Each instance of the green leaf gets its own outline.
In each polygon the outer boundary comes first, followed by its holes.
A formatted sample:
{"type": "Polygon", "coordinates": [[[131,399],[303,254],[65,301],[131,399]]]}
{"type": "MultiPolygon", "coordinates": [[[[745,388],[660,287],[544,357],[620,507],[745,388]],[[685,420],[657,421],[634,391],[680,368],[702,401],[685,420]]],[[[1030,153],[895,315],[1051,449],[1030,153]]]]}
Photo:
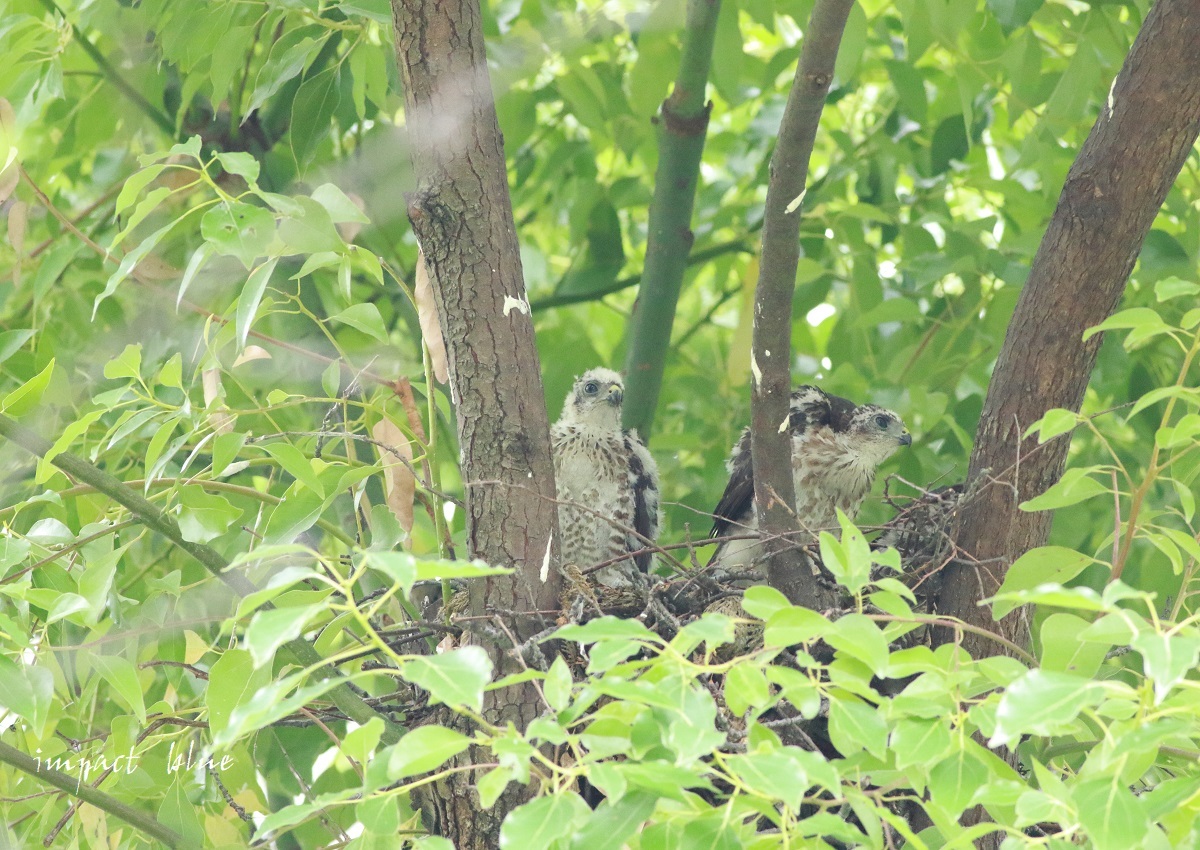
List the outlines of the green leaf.
{"type": "Polygon", "coordinates": [[[234,506],[227,500],[219,495],[206,493],[199,484],[180,487],[179,496],[181,508],[179,519],[180,530],[184,538],[190,542],[206,543],[226,532],[234,522],[241,517],[242,511],[234,506]]]}
{"type": "Polygon", "coordinates": [[[560,656],[555,658],[543,682],[543,693],[549,706],[556,712],[560,712],[568,706],[570,701],[573,683],[571,672],[563,658],[560,656]]]}
{"type": "Polygon", "coordinates": [[[366,224],[370,222],[369,218],[342,190],[332,183],[322,183],[311,194],[312,198],[323,206],[335,223],[343,223],[350,222],[366,224]]]}
{"type": "Polygon", "coordinates": [[[1041,494],[1020,504],[1020,509],[1029,512],[1051,510],[1076,504],[1100,495],[1111,495],[1111,490],[1090,477],[1090,473],[1096,470],[1095,466],[1090,468],[1073,468],[1066,470],[1061,479],[1041,494]]]}
{"type": "Polygon", "coordinates": [[[1144,307],[1134,307],[1116,313],[1098,325],[1088,329],[1083,336],[1084,341],[1101,332],[1113,329],[1127,329],[1131,331],[1125,342],[1126,350],[1132,350],[1131,342],[1140,342],[1171,331],[1171,327],[1167,325],[1159,314],[1152,309],[1144,307]]]}
{"type": "Polygon", "coordinates": [[[868,706],[846,693],[835,698],[831,696],[829,706],[829,729],[831,742],[843,756],[849,757],[864,749],[881,760],[885,758],[887,746],[888,727],[875,708],[868,706]]]}
{"type": "Polygon", "coordinates": [[[241,431],[215,435],[212,446],[212,478],[220,478],[235,460],[245,444],[247,435],[241,431]]]}
{"type": "Polygon", "coordinates": [[[104,369],[104,376],[110,379],[129,378],[140,379],[140,374],[142,355],[142,344],[127,344],[121,354],[106,363],[104,369]]]}
{"type": "Polygon", "coordinates": [[[1182,280],[1177,277],[1172,276],[1156,281],[1155,286],[1156,301],[1162,302],[1183,296],[1193,296],[1200,292],[1200,284],[1182,280]]]}
{"type": "Polygon", "coordinates": [[[593,811],[585,824],[573,835],[570,846],[572,850],[621,850],[655,810],[657,799],[654,795],[640,792],[631,792],[616,800],[607,798],[593,811]]]}
{"type": "Polygon", "coordinates": [[[469,747],[471,743],[470,739],[458,732],[441,726],[427,725],[408,732],[392,750],[388,764],[388,776],[393,780],[427,772],[433,770],[469,747]]]}
{"type": "Polygon", "coordinates": [[[12,355],[22,348],[35,332],[30,329],[8,330],[0,334],[0,363],[7,361],[12,355]]]}
{"type": "Polygon", "coordinates": [[[1151,390],[1140,397],[1134,405],[1129,414],[1128,419],[1131,419],[1143,410],[1161,401],[1168,399],[1175,399],[1189,404],[1193,406],[1200,406],[1200,395],[1195,388],[1172,385],[1151,390]]]}
{"type": "Polygon", "coordinates": [[[561,840],[567,838],[589,818],[591,810],[581,798],[572,793],[558,793],[548,796],[540,797],[512,811],[505,819],[501,827],[499,850],[548,850],[561,840]]]}
{"type": "Polygon", "coordinates": [[[1156,432],[1155,440],[1158,445],[1165,449],[1172,449],[1190,446],[1200,435],[1200,414],[1187,414],[1182,417],[1174,425],[1161,428],[1156,432]]]}
{"type": "Polygon", "coordinates": [[[213,248],[210,242],[206,242],[194,251],[186,267],[179,286],[176,302],[177,311],[187,291],[190,287],[197,274],[212,254],[213,248]]]}
{"type": "Polygon", "coordinates": [[[156,383],[163,386],[179,389],[183,389],[182,380],[182,361],[181,354],[176,351],[166,362],[161,368],[155,378],[156,383]]]}
{"type": "Polygon", "coordinates": [[[146,724],[146,711],[142,689],[137,670],[129,660],[118,656],[92,654],[89,659],[93,667],[112,688],[126,705],[135,713],[139,723],[146,724]]]}
{"type": "Polygon", "coordinates": [[[325,493],[324,487],[315,469],[311,460],[292,444],[284,442],[262,443],[257,446],[273,459],[287,472],[308,489],[323,497],[325,493]]]}
{"type": "Polygon", "coordinates": [[[170,786],[158,807],[157,820],[183,837],[186,843],[180,846],[203,847],[205,834],[201,819],[201,812],[190,802],[182,784],[186,775],[185,770],[175,774],[170,786]]]}
{"type": "MultiPolygon", "coordinates": [[[[1030,550],[1016,560],[1008,570],[997,595],[1032,589],[1048,583],[1063,584],[1075,578],[1088,566],[1095,563],[1094,559],[1080,552],[1060,546],[1045,546],[1030,550]]],[[[993,615],[998,620],[1019,606],[1010,601],[998,602],[994,604],[993,615]]]]}
{"type": "Polygon", "coordinates": [[[712,648],[731,642],[735,639],[735,623],[733,619],[722,614],[715,613],[704,613],[700,618],[689,623],[681,629],[671,641],[670,647],[684,655],[689,654],[705,642],[712,648]]]}
{"type": "Polygon", "coordinates": [[[891,731],[889,745],[895,756],[897,770],[902,770],[914,766],[919,766],[923,769],[930,764],[936,763],[949,753],[954,744],[951,732],[945,719],[925,719],[914,718],[898,720],[891,731]]]}
{"type": "Polygon", "coordinates": [[[1144,805],[1129,789],[1118,775],[1084,780],[1073,791],[1073,796],[1078,808],[1080,822],[1089,835],[1096,850],[1121,850],[1141,846],[1150,828],[1144,805]]]}
{"type": "Polygon", "coordinates": [[[293,198],[299,209],[299,214],[285,216],[280,222],[278,234],[285,247],[285,254],[323,254],[333,252],[339,260],[347,248],[337,232],[329,212],[318,201],[305,197],[293,198]]]}
{"type": "Polygon", "coordinates": [[[987,0],[987,7],[995,15],[1006,35],[1027,24],[1036,12],[1042,7],[1044,0],[987,0]]]}
{"type": "Polygon", "coordinates": [[[763,709],[773,702],[769,684],[761,668],[751,663],[738,663],[731,667],[726,676],[726,684],[725,697],[732,713],[740,716],[750,709],[763,709]]]}
{"type": "Polygon", "coordinates": [[[113,240],[109,247],[113,253],[124,239],[132,233],[139,224],[165,200],[172,194],[172,190],[166,186],[156,188],[140,201],[121,230],[113,240]]]}
{"type": "Polygon", "coordinates": [[[256,692],[270,680],[270,670],[266,667],[256,668],[251,653],[242,649],[226,649],[210,668],[208,683],[203,697],[207,707],[210,733],[214,739],[220,736],[228,726],[230,716],[235,709],[248,703],[256,692]]]}
{"type": "Polygon", "coordinates": [[[1095,675],[1106,656],[1109,645],[1092,640],[1084,640],[1082,636],[1092,625],[1091,621],[1075,615],[1059,612],[1051,615],[1043,622],[1040,630],[1041,646],[1041,665],[1043,669],[1070,673],[1090,677],[1095,675]]]}
{"type": "Polygon", "coordinates": [[[256,666],[264,666],[269,662],[278,648],[289,641],[299,636],[318,614],[327,613],[327,606],[324,602],[312,605],[280,608],[269,610],[260,610],[256,612],[245,634],[245,643],[249,650],[256,666]]]}
{"type": "Polygon", "coordinates": [[[871,561],[869,546],[861,533],[839,508],[837,516],[842,533],[840,541],[827,532],[820,532],[819,543],[822,562],[838,582],[852,593],[857,593],[870,581],[871,561]]]}
{"type": "Polygon", "coordinates": [[[853,613],[842,617],[832,623],[824,634],[825,640],[840,652],[858,659],[864,663],[876,674],[883,674],[888,662],[888,642],[880,628],[875,622],[860,614],[853,613]]]}
{"type": "Polygon", "coordinates": [[[217,205],[209,210],[201,219],[201,233],[205,239],[218,254],[237,257],[249,271],[260,257],[266,256],[276,233],[276,222],[274,214],[263,208],[240,202],[217,205]]]}
{"type": "Polygon", "coordinates": [[[213,736],[213,749],[226,748],[234,741],[275,721],[292,713],[336,687],[346,682],[346,678],[332,677],[297,689],[288,696],[284,696],[302,679],[304,674],[298,674],[278,682],[271,682],[257,690],[248,701],[238,704],[231,713],[226,727],[221,734],[213,736]]]}
{"type": "Polygon", "coordinates": [[[983,786],[989,779],[987,767],[968,751],[961,750],[936,764],[929,773],[929,788],[933,804],[946,813],[948,819],[956,819],[972,800],[975,790],[983,786]]]}
{"type": "Polygon", "coordinates": [[[257,110],[289,80],[294,78],[304,71],[320,51],[332,31],[320,32],[316,27],[290,31],[273,45],[269,59],[262,66],[255,83],[255,88],[245,109],[245,115],[257,110]],[[305,32],[320,33],[317,38],[306,37],[305,32]]]}
{"type": "Polygon", "coordinates": [[[166,166],[162,164],[155,164],[139,171],[130,176],[124,183],[115,203],[115,214],[119,216],[130,206],[145,187],[162,173],[166,166]]]}
{"type": "Polygon", "coordinates": [[[779,800],[794,811],[798,811],[810,783],[803,765],[792,755],[791,748],[780,748],[772,752],[757,752],[740,755],[727,756],[724,763],[749,791],[773,800],[779,800]]]}
{"type": "Polygon", "coordinates": [[[484,688],[492,678],[492,664],[483,648],[476,646],[469,646],[456,649],[441,655],[406,659],[402,668],[403,678],[427,690],[435,701],[444,703],[451,707],[464,706],[476,711],[481,710],[484,688]]]}
{"type": "Polygon", "coordinates": [[[1154,682],[1155,700],[1156,705],[1161,703],[1175,686],[1186,678],[1200,660],[1200,638],[1193,634],[1166,634],[1150,631],[1143,631],[1133,637],[1130,643],[1131,647],[1142,655],[1145,673],[1154,682]]]}
{"type": "Polygon", "coordinates": [[[271,275],[275,268],[279,258],[271,258],[251,272],[237,303],[236,328],[238,346],[244,346],[271,275]]]}
{"type": "Polygon", "coordinates": [[[368,832],[377,835],[394,836],[400,828],[401,820],[397,797],[393,795],[385,795],[365,799],[356,806],[355,811],[358,820],[368,832]]]}
{"type": "Polygon", "coordinates": [[[298,165],[303,169],[313,150],[322,138],[330,135],[330,120],[340,101],[340,64],[305,79],[298,90],[292,105],[290,128],[291,149],[298,165]]]}
{"type": "Polygon", "coordinates": [[[1023,436],[1027,437],[1035,432],[1039,432],[1039,444],[1044,443],[1055,437],[1073,430],[1080,421],[1079,415],[1069,410],[1056,408],[1047,411],[1040,420],[1029,427],[1023,436]]]}
{"type": "Polygon", "coordinates": [[[766,622],[764,633],[764,645],[772,647],[786,647],[804,643],[826,632],[831,626],[830,622],[822,615],[808,609],[793,606],[773,613],[766,622]]]}
{"type": "Polygon", "coordinates": [[[1080,676],[1064,673],[1035,669],[1013,682],[1002,695],[996,713],[996,730],[988,746],[1005,745],[1023,734],[1053,734],[1069,729],[1072,722],[1083,709],[1098,704],[1103,697],[1104,691],[1101,684],[1080,676]]]}
{"type": "Polygon", "coordinates": [[[216,159],[227,173],[243,177],[250,186],[255,186],[260,172],[260,164],[251,154],[240,151],[218,151],[216,155],[216,159]]]}
{"type": "Polygon", "coordinates": [[[0,410],[13,417],[19,417],[29,412],[38,406],[54,372],[55,362],[53,357],[43,370],[37,375],[6,395],[0,403],[0,410]]]}
{"type": "Polygon", "coordinates": [[[779,591],[767,585],[755,585],[746,589],[742,602],[743,609],[752,616],[765,621],[777,611],[792,607],[786,597],[779,591]]]}
{"type": "Polygon", "coordinates": [[[0,655],[0,705],[27,721],[35,734],[42,736],[54,697],[54,675],[44,667],[15,662],[5,656],[0,655]]]}
{"type": "MultiPolygon", "coordinates": [[[[510,767],[500,766],[486,773],[478,780],[476,789],[479,794],[481,805],[486,809],[494,805],[496,801],[510,783],[516,779],[516,770],[510,767]]],[[[450,850],[455,850],[451,846],[450,850]]]]}
{"type": "Polygon", "coordinates": [[[386,343],[389,338],[382,318],[377,307],[371,303],[358,303],[330,317],[330,321],[336,321],[349,325],[375,339],[380,342],[386,343]]]}

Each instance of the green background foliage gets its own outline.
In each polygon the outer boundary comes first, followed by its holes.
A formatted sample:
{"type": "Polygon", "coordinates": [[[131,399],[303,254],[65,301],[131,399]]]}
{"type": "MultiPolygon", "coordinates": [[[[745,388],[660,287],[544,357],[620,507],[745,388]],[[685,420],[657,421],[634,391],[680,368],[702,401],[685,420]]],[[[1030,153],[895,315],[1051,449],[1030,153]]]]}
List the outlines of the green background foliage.
{"type": "MultiPolygon", "coordinates": [[[[100,786],[208,846],[241,846],[248,832],[204,774],[168,771],[170,750],[217,743],[234,761],[220,779],[241,807],[271,815],[292,846],[318,846],[362,822],[361,847],[418,827],[406,796],[379,789],[437,767],[466,746],[462,733],[430,725],[407,744],[380,750],[381,723],[338,730],[339,746],[314,727],[266,725],[323,695],[278,649],[288,637],[309,636],[327,658],[370,649],[400,665],[405,680],[473,717],[491,670],[469,650],[428,657],[389,648],[385,626],[410,614],[412,582],[475,574],[437,559],[464,554],[455,436],[449,393],[428,372],[413,291],[416,254],[402,199],[411,184],[387,1],[9,2],[0,14],[0,90],[13,108],[0,118],[1,186],[14,182],[0,264],[12,282],[0,291],[0,407],[54,443],[117,476],[175,517],[188,540],[213,546],[269,592],[240,604],[204,570],[102,495],[8,445],[1,456],[6,483],[0,509],[0,690],[8,710],[3,739],[32,754],[143,752],[141,769],[100,786]],[[410,538],[386,506],[380,448],[361,438],[386,419],[408,437],[424,482],[410,538]],[[421,435],[390,382],[411,380],[421,435]]],[[[738,685],[728,707],[748,720],[744,753],[716,755],[715,706],[691,653],[731,632],[719,617],[697,622],[670,644],[617,623],[563,636],[591,644],[590,679],[574,684],[563,666],[539,675],[549,710],[539,729],[483,731],[498,760],[480,792],[494,798],[509,780],[529,781],[531,764],[554,778],[505,828],[514,846],[767,847],[747,813],[775,820],[780,829],[882,846],[879,821],[897,817],[855,780],[914,782],[944,840],[967,804],[984,802],[1013,829],[1056,821],[1104,848],[1194,843],[1197,634],[1189,585],[1200,557],[1195,520],[1199,399],[1194,368],[1200,195],[1194,155],[1156,220],[1095,370],[1081,420],[1054,412],[1040,423],[1043,440],[1075,428],[1069,476],[1036,507],[1057,509],[1053,543],[1010,573],[1011,602],[1040,602],[1033,636],[1040,666],[886,649],[899,627],[868,619],[816,622],[770,598],[750,612],[768,620],[767,651],[718,671],[738,685]],[[824,695],[839,762],[787,747],[757,718],[782,695],[810,717],[824,695]],[[809,678],[772,663],[775,650],[822,635],[839,653],[809,678]],[[924,687],[882,709],[863,699],[872,676],[919,674],[924,687]],[[1030,775],[1016,774],[969,735],[1021,745],[1030,775]],[[540,766],[529,741],[577,748],[574,768],[540,766]],[[610,799],[593,814],[568,789],[583,774],[610,799]],[[686,790],[710,786],[729,809],[686,790]]],[[[851,14],[811,166],[794,309],[794,376],[900,412],[916,440],[884,469],[922,486],[960,481],[1006,323],[1066,173],[1135,35],[1148,3],[862,1],[851,14]]],[[[658,152],[652,119],[677,69],[684,5],[541,1],[486,6],[491,71],[551,420],[576,373],[623,362],[658,152]]],[[[724,483],[724,456],[748,419],[750,308],[769,159],[811,2],[725,1],[717,34],[710,95],[714,105],[696,204],[695,241],[651,445],[664,481],[666,543],[701,538],[724,483]]],[[[7,827],[29,841],[49,834],[70,803],[3,767],[0,788],[7,827]]],[[[63,832],[86,846],[123,827],[122,846],[137,846],[137,833],[84,807],[63,832]]],[[[378,697],[397,686],[355,660],[354,681],[378,697]]],[[[904,614],[898,590],[874,587],[878,608],[904,614]]],[[[891,514],[876,497],[859,517],[868,526],[891,514]]]]}

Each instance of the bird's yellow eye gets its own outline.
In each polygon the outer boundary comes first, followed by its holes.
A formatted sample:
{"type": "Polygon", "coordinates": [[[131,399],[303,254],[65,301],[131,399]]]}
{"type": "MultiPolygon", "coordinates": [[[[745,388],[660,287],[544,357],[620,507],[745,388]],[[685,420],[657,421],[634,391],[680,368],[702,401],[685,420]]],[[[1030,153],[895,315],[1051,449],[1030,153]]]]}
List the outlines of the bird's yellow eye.
{"type": "Polygon", "coordinates": [[[596,394],[599,390],[599,386],[598,382],[594,381],[589,381],[584,385],[584,389],[585,393],[592,395],[596,394]]]}

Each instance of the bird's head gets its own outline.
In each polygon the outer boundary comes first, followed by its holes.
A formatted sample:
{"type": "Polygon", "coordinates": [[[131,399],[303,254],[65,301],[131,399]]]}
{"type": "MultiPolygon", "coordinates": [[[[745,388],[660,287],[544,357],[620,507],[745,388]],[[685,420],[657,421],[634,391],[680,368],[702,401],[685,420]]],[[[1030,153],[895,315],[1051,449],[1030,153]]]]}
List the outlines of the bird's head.
{"type": "Polygon", "coordinates": [[[564,403],[561,422],[587,425],[609,429],[620,429],[623,397],[623,382],[618,372],[605,368],[594,368],[584,373],[577,378],[564,403]]]}
{"type": "Polygon", "coordinates": [[[912,437],[901,418],[894,412],[878,406],[869,404],[857,407],[850,421],[849,433],[853,438],[859,451],[870,458],[877,466],[893,454],[899,447],[912,445],[912,437]]]}

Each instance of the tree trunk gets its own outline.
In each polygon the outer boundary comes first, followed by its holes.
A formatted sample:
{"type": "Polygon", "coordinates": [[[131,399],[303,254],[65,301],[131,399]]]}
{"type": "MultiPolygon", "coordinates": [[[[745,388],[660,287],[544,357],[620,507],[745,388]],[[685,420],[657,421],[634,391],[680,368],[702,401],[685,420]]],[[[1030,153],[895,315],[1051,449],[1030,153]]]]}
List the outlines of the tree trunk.
{"type": "MultiPolygon", "coordinates": [[[[1051,408],[1079,409],[1102,338],[1082,342],[1082,333],[1114,312],[1149,228],[1200,133],[1200,6],[1193,0],[1158,0],[1151,10],[1067,179],[1010,323],[983,408],[970,466],[969,481],[982,476],[977,493],[962,512],[957,542],[976,563],[950,565],[939,601],[939,611],[988,628],[995,628],[988,608],[976,604],[998,589],[1011,562],[1029,549],[1046,544],[1053,512],[1022,513],[1017,504],[1043,493],[1063,472],[1070,437],[1058,438],[1038,447],[1036,437],[1022,440],[1022,433],[1051,408]]],[[[1019,644],[1028,642],[1028,625],[1023,614],[1016,611],[997,625],[1003,635],[1019,644]]],[[[968,633],[963,643],[975,658],[998,652],[996,644],[968,633]]]]}
{"type": "MultiPolygon", "coordinates": [[[[448,355],[451,391],[456,411],[466,500],[468,544],[471,556],[518,570],[514,575],[472,584],[471,611],[479,615],[485,606],[500,613],[558,609],[558,575],[555,569],[543,571],[543,563],[558,563],[551,544],[557,518],[547,416],[508,188],[504,155],[487,68],[478,0],[392,0],[396,53],[406,95],[406,121],[418,189],[407,198],[410,220],[427,263],[448,355]]],[[[517,785],[489,811],[480,810],[472,774],[464,772],[428,790],[420,800],[430,831],[451,839],[459,850],[497,847],[500,821],[527,791],[517,785]]],[[[524,726],[537,715],[536,691],[528,685],[488,693],[483,712],[492,723],[524,726]]],[[[482,640],[500,675],[515,671],[516,663],[505,641],[482,640]]],[[[509,617],[505,623],[520,641],[538,627],[537,617],[509,617]]],[[[476,761],[493,759],[486,754],[472,754],[476,761]]]]}

